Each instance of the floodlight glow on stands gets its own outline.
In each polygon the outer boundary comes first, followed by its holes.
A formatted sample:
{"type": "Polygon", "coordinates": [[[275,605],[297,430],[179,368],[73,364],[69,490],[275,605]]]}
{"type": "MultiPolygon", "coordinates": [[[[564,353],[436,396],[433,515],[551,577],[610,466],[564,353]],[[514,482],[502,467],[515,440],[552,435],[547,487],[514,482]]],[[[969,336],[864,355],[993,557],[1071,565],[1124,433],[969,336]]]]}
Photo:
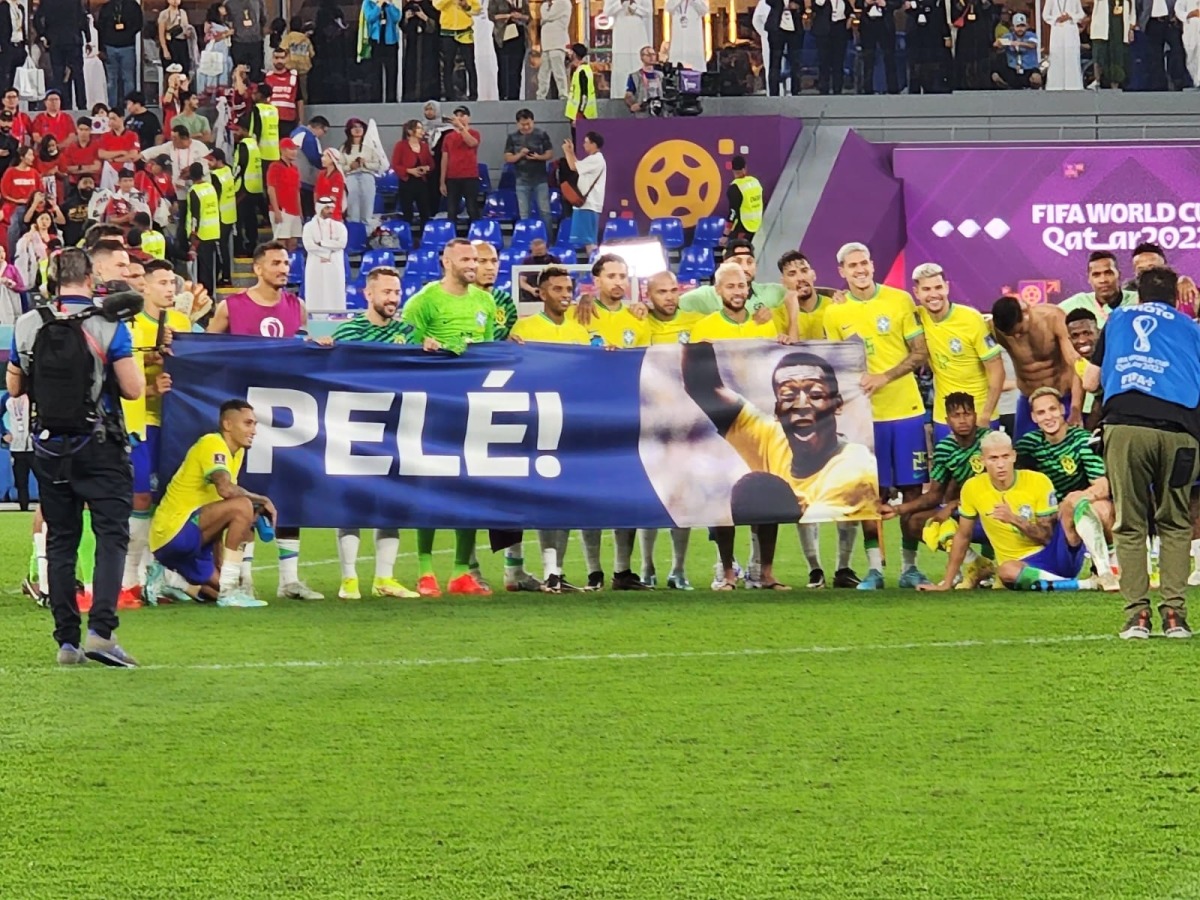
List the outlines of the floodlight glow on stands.
{"type": "Polygon", "coordinates": [[[665,250],[657,238],[642,238],[599,245],[598,254],[602,255],[611,253],[624,260],[630,271],[631,278],[644,279],[668,270],[669,266],[665,250]]]}

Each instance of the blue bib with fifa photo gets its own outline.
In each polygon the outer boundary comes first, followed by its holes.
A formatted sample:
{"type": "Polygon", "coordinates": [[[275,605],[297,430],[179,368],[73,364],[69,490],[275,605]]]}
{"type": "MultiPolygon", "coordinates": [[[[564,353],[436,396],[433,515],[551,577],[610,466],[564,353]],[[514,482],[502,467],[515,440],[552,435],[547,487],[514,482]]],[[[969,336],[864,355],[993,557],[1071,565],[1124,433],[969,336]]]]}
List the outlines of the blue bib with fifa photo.
{"type": "Polygon", "coordinates": [[[1105,400],[1133,390],[1192,410],[1200,404],[1200,326],[1168,305],[1160,303],[1148,303],[1118,310],[1111,315],[1104,329],[1104,355],[1102,365],[1102,387],[1105,400]]]}

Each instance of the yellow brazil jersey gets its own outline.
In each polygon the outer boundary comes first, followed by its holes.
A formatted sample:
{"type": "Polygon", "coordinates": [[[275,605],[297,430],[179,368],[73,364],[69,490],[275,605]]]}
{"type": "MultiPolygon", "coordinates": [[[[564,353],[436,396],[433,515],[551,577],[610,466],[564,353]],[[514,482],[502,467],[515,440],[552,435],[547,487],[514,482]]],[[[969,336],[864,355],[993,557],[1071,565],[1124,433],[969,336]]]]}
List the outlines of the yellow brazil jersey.
{"type": "Polygon", "coordinates": [[[751,315],[747,315],[746,320],[741,323],[734,322],[722,311],[705,316],[691,328],[690,343],[709,342],[724,340],[761,338],[774,339],[779,335],[774,320],[763,323],[756,323],[751,315]]]}
{"type": "Polygon", "coordinates": [[[679,343],[689,343],[691,331],[696,324],[706,316],[702,313],[688,312],[677,310],[674,316],[669,320],[662,320],[655,317],[651,312],[644,321],[647,331],[650,344],[679,343]]]}
{"type": "MultiPolygon", "coordinates": [[[[830,305],[825,314],[824,327],[826,337],[831,340],[845,340],[858,335],[864,342],[868,373],[881,375],[901,363],[909,354],[907,342],[923,333],[912,297],[906,292],[880,284],[874,297],[866,301],[849,298],[843,303],[830,305]]],[[[924,406],[915,375],[909,374],[895,380],[876,391],[871,397],[874,420],[878,422],[906,419],[924,415],[924,406]]]]}
{"type": "Polygon", "coordinates": [[[860,444],[842,441],[828,462],[814,474],[798,478],[792,472],[793,452],[779,421],[744,400],[742,409],[724,437],[752,471],[766,472],[778,476],[792,487],[804,510],[802,521],[811,522],[839,519],[877,519],[878,483],[876,460],[870,449],[860,444]]]}
{"type": "MultiPolygon", "coordinates": [[[[128,434],[144,441],[146,436],[147,412],[146,398],[144,394],[136,400],[121,399],[123,416],[128,434]]],[[[144,354],[134,349],[132,356],[140,368],[145,372],[144,354]]],[[[125,327],[129,328],[133,347],[138,347],[137,335],[131,323],[126,323],[125,327]]]]}
{"type": "Polygon", "coordinates": [[[798,314],[798,335],[800,341],[826,340],[825,323],[826,312],[834,305],[831,299],[817,294],[816,306],[808,312],[801,308],[798,314]]]}
{"type": "MultiPolygon", "coordinates": [[[[608,309],[598,303],[594,303],[592,317],[585,327],[591,335],[598,336],[606,345],[622,348],[645,346],[649,343],[647,327],[644,321],[637,318],[624,306],[614,311],[608,309]]],[[[577,307],[573,307],[566,313],[569,320],[576,321],[577,307]]]]}
{"type": "Polygon", "coordinates": [[[1012,487],[1004,491],[997,489],[986,472],[968,479],[961,489],[960,500],[960,515],[980,520],[987,536],[996,551],[996,563],[1022,560],[1042,550],[1043,546],[1030,539],[1014,526],[992,519],[992,510],[1003,501],[1020,517],[1030,521],[1037,517],[1054,515],[1057,510],[1057,499],[1052,482],[1046,475],[1030,470],[1017,469],[1012,487]]]}
{"type": "Polygon", "coordinates": [[[999,356],[1000,349],[982,315],[974,309],[956,304],[950,304],[949,310],[942,322],[935,322],[930,314],[923,308],[917,310],[918,322],[923,328],[928,349],[935,390],[934,422],[945,424],[946,418],[944,398],[950,393],[964,392],[974,396],[976,410],[982,413],[986,404],[988,389],[988,380],[984,362],[999,356]]]}
{"type": "Polygon", "coordinates": [[[150,535],[150,548],[155,551],[172,540],[196,510],[221,499],[210,479],[215,472],[222,471],[227,472],[235,484],[243,461],[244,451],[231,452],[223,437],[218,433],[210,433],[201,437],[188,452],[183,463],[173,476],[160,503],[153,516],[150,535]]]}
{"type": "MultiPolygon", "coordinates": [[[[143,311],[132,320],[133,339],[135,347],[153,347],[157,338],[158,318],[143,311]]],[[[147,425],[162,426],[162,397],[146,395],[145,400],[145,421],[147,425]]],[[[191,333],[192,324],[189,318],[179,310],[171,308],[167,312],[166,326],[176,333],[191,333]]],[[[153,365],[144,365],[145,377],[149,385],[162,371],[161,362],[153,365]]]]}
{"type": "Polygon", "coordinates": [[[556,324],[543,313],[520,318],[512,328],[511,335],[522,338],[525,342],[585,345],[590,345],[590,336],[587,330],[571,318],[564,318],[562,325],[556,324]]]}

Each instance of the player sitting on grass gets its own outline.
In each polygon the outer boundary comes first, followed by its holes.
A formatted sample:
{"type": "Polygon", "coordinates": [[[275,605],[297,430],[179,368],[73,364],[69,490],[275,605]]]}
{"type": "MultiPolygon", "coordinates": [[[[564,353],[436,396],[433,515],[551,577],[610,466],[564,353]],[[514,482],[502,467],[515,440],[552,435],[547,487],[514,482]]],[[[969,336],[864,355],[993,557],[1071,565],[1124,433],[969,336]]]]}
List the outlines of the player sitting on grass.
{"type": "Polygon", "coordinates": [[[1067,425],[1065,410],[1060,393],[1053,386],[1035,389],[1029,399],[1031,416],[1037,428],[1017,440],[1014,446],[1019,466],[1041,472],[1050,478],[1061,501],[1060,506],[1065,529],[1070,536],[1080,520],[1080,531],[1099,575],[1112,573],[1112,564],[1109,548],[1115,516],[1104,460],[1091,445],[1091,435],[1084,428],[1067,425]],[[1079,519],[1076,512],[1090,507],[1103,526],[1099,534],[1088,534],[1087,518],[1079,519]]]}
{"type": "MultiPolygon", "coordinates": [[[[933,451],[929,488],[918,497],[894,507],[889,504],[880,504],[880,515],[885,519],[897,516],[912,515],[916,523],[923,526],[926,544],[935,549],[948,550],[957,530],[957,513],[962,486],[971,478],[983,472],[981,441],[990,431],[978,426],[974,395],[964,392],[951,392],[944,400],[949,435],[937,442],[933,451]]],[[[977,519],[971,541],[982,545],[982,556],[968,549],[963,576],[958,588],[972,589],[994,573],[990,560],[994,553],[977,519]]]]}
{"type": "MultiPolygon", "coordinates": [[[[999,577],[1006,587],[1015,590],[1091,590],[1101,585],[1106,590],[1115,590],[1117,586],[1110,572],[1105,580],[1077,579],[1086,549],[1078,534],[1071,536],[1064,529],[1055,491],[1050,479],[1042,473],[1016,469],[1016,455],[1010,438],[1002,432],[991,432],[981,442],[985,472],[967,481],[961,492],[958,529],[955,535],[945,575],[939,583],[919,586],[921,590],[945,591],[951,588],[965,558],[977,520],[982,523],[985,534],[995,549],[999,577]]],[[[1100,523],[1091,510],[1085,509],[1080,516],[1090,519],[1090,528],[1100,530],[1100,523]]]]}
{"type": "Polygon", "coordinates": [[[220,432],[203,435],[190,449],[183,463],[172,478],[151,522],[150,545],[156,561],[147,574],[146,594],[155,600],[163,589],[164,567],[181,575],[190,585],[188,592],[194,599],[215,599],[219,607],[260,607],[268,605],[240,590],[242,553],[252,534],[257,516],[262,513],[273,527],[277,513],[269,498],[248,492],[235,483],[247,449],[252,445],[258,424],[253,408],[245,400],[233,399],[221,405],[219,418],[220,432]],[[219,543],[223,545],[218,573],[214,551],[219,543]]]}

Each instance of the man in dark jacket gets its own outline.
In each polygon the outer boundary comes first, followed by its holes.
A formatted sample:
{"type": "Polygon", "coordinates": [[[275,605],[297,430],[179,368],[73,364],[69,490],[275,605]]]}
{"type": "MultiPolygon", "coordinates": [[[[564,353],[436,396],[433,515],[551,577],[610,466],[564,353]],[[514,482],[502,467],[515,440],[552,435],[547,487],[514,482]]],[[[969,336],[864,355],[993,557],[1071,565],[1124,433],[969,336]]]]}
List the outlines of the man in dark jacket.
{"type": "Polygon", "coordinates": [[[50,55],[52,88],[58,89],[62,97],[64,109],[87,109],[83,67],[83,48],[90,38],[87,14],[80,0],[42,0],[33,18],[34,28],[43,46],[48,49],[50,55]]]}
{"type": "Polygon", "coordinates": [[[860,14],[859,39],[861,46],[862,72],[861,94],[874,94],[874,76],[877,54],[881,50],[884,62],[887,94],[899,94],[898,72],[896,66],[896,35],[895,14],[900,5],[899,0],[864,0],[860,14]]]}
{"type": "Polygon", "coordinates": [[[136,64],[137,58],[136,39],[142,30],[144,21],[141,5],[135,0],[109,0],[99,10],[96,23],[101,46],[103,50],[107,75],[109,108],[117,109],[128,93],[137,89],[136,78],[136,64]]]}

